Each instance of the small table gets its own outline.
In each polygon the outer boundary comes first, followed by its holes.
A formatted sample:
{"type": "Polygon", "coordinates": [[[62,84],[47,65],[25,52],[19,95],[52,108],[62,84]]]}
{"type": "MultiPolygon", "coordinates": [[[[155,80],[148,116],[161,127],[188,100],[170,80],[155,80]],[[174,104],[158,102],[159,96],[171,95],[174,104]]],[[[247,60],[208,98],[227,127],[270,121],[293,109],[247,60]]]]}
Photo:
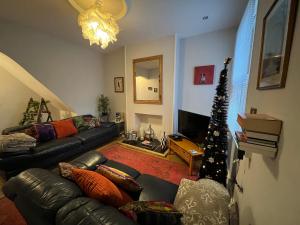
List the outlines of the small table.
{"type": "Polygon", "coordinates": [[[169,148],[171,152],[175,152],[178,156],[188,163],[189,167],[189,175],[192,175],[192,173],[194,166],[195,161],[196,161],[202,158],[203,153],[204,155],[204,150],[198,146],[194,143],[185,138],[181,138],[183,139],[177,141],[172,139],[173,138],[169,138],[169,148]]]}

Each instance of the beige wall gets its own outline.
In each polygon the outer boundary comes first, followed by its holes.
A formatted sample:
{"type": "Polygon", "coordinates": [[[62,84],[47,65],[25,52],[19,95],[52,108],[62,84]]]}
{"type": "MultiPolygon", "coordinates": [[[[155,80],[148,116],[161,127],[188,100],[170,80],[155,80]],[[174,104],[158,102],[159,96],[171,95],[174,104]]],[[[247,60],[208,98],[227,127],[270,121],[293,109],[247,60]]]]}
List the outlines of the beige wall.
{"type": "Polygon", "coordinates": [[[244,159],[241,163],[238,175],[238,182],[243,186],[244,190],[243,194],[236,191],[240,209],[240,215],[241,225],[264,225],[268,224],[277,225],[295,225],[300,223],[300,197],[299,193],[300,187],[300,169],[299,165],[300,155],[299,143],[300,111],[300,95],[299,91],[300,83],[300,65],[299,61],[300,55],[300,6],[299,4],[294,38],[289,65],[286,86],[284,89],[280,89],[264,91],[256,90],[256,86],[258,71],[259,56],[261,43],[263,18],[273,2],[273,0],[260,1],[257,16],[257,22],[252,61],[250,82],[248,91],[247,110],[249,111],[250,107],[257,107],[259,113],[266,113],[283,120],[283,128],[279,146],[279,151],[276,159],[265,158],[257,154],[253,154],[251,159],[244,159]]]}
{"type": "MultiPolygon", "coordinates": [[[[111,113],[111,119],[114,119],[115,112],[121,112],[125,114],[126,110],[126,99],[125,90],[124,93],[118,93],[114,92],[114,77],[125,77],[125,51],[124,47],[122,47],[112,52],[106,53],[104,56],[104,94],[109,97],[110,101],[111,113]]],[[[125,79],[124,82],[126,83],[125,79]]],[[[125,88],[125,83],[124,86],[125,88]]]]}
{"type": "Polygon", "coordinates": [[[173,110],[174,104],[173,100],[174,96],[175,51],[175,36],[170,36],[153,41],[132,45],[126,46],[125,60],[126,72],[126,103],[127,127],[130,131],[131,129],[137,130],[138,120],[136,114],[146,114],[160,116],[162,117],[162,122],[161,127],[156,129],[157,133],[159,137],[165,130],[168,134],[173,132],[173,110]],[[133,68],[132,63],[133,59],[146,57],[163,54],[163,105],[143,104],[135,104],[133,100],[133,68]]]}
{"type": "MultiPolygon", "coordinates": [[[[29,88],[13,76],[7,70],[0,66],[0,118],[1,116],[0,125],[0,134],[3,129],[14,126],[17,126],[23,117],[23,113],[26,109],[28,101],[31,97],[35,100],[40,100],[41,96],[36,93],[29,88]]],[[[59,111],[51,104],[49,104],[49,109],[52,113],[53,119],[59,119],[59,111]]]]}
{"type": "MultiPolygon", "coordinates": [[[[205,115],[210,116],[213,100],[215,93],[215,89],[218,83],[220,71],[223,69],[223,64],[225,57],[233,57],[236,32],[236,28],[229,28],[231,29],[226,29],[182,39],[180,45],[180,67],[179,78],[181,81],[178,88],[179,94],[179,108],[188,111],[205,115]],[[215,65],[215,72],[213,85],[193,85],[194,73],[194,66],[215,65]]],[[[229,70],[229,78],[230,80],[231,70],[229,70]]]]}
{"type": "Polygon", "coordinates": [[[96,98],[103,90],[103,67],[102,62],[103,58],[101,53],[55,37],[49,35],[27,27],[8,22],[2,20],[0,23],[0,51],[6,54],[17,62],[32,74],[40,81],[64,101],[66,104],[71,106],[78,114],[89,113],[96,114],[96,98]]]}

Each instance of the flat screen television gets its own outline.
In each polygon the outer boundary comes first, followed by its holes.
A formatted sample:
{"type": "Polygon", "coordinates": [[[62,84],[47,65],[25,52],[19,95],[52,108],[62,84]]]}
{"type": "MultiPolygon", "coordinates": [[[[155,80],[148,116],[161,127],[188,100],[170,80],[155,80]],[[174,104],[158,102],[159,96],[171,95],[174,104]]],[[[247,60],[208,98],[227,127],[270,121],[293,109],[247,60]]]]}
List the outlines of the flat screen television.
{"type": "Polygon", "coordinates": [[[182,135],[186,137],[195,143],[200,144],[202,144],[207,134],[210,117],[182,110],[178,110],[178,132],[182,135]]]}

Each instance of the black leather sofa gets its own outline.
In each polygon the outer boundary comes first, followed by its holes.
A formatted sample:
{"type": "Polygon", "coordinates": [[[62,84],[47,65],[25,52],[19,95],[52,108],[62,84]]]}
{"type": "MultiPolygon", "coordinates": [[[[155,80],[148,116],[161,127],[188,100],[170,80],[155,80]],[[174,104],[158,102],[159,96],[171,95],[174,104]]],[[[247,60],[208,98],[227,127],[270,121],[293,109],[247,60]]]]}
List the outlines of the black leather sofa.
{"type": "MultiPolygon", "coordinates": [[[[53,166],[56,166],[58,162],[65,160],[70,159],[77,156],[82,153],[98,147],[104,144],[109,142],[119,135],[118,129],[115,123],[105,123],[100,127],[87,130],[81,132],[73,136],[60,139],[56,139],[51,141],[39,144],[28,152],[19,155],[5,156],[0,156],[0,170],[4,171],[7,178],[13,176],[26,169],[35,167],[40,168],[49,168],[53,166]]],[[[17,132],[26,128],[31,125],[21,126],[9,128],[3,130],[2,134],[7,134],[17,132]]]]}
{"type": "MultiPolygon", "coordinates": [[[[85,196],[76,184],[59,176],[57,168],[51,171],[49,170],[34,168],[25,171],[7,181],[3,187],[3,191],[7,197],[13,201],[24,217],[29,225],[116,225],[134,225],[135,223],[124,216],[117,209],[85,196]]],[[[134,177],[143,188],[138,200],[155,200],[173,203],[177,192],[178,186],[153,176],[145,174],[141,174],[136,170],[126,165],[107,159],[99,153],[95,151],[90,151],[75,159],[69,163],[79,167],[91,170],[95,170],[97,165],[104,164],[121,170],[134,177]]]]}

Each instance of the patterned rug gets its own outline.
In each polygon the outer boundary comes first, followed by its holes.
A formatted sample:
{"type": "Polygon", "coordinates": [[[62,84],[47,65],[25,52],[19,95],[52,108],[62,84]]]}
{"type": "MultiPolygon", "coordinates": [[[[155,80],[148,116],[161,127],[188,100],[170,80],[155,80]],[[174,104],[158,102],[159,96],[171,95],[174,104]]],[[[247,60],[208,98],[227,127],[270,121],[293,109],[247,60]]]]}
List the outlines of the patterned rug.
{"type": "Polygon", "coordinates": [[[188,176],[188,166],[180,163],[175,162],[162,158],[125,147],[119,144],[114,144],[105,147],[100,150],[102,154],[106,156],[107,158],[118,162],[123,163],[137,170],[141,173],[148,174],[159,177],[160,178],[166,180],[175,184],[179,184],[181,179],[184,178],[195,180],[199,177],[195,176],[188,176]]]}

